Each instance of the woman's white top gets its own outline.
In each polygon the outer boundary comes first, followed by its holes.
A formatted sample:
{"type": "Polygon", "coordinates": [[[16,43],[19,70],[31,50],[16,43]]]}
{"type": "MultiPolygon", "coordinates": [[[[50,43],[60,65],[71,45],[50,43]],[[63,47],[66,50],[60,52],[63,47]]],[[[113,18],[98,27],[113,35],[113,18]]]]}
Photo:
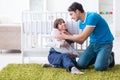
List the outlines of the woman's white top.
{"type": "Polygon", "coordinates": [[[71,54],[79,55],[77,51],[72,47],[73,44],[70,45],[69,43],[69,47],[65,48],[67,47],[61,47],[60,45],[66,41],[64,40],[60,40],[56,39],[56,36],[60,34],[60,31],[57,29],[53,29],[51,33],[52,39],[51,37],[51,42],[53,42],[49,44],[51,44],[51,48],[52,47],[57,51],[62,53],[66,53],[71,54]]]}

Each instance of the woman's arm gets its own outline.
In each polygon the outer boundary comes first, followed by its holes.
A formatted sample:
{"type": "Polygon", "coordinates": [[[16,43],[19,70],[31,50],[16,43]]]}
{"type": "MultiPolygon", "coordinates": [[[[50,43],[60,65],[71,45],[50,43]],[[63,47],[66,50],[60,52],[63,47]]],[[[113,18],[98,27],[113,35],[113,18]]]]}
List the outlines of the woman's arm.
{"type": "Polygon", "coordinates": [[[53,47],[57,47],[58,48],[63,47],[67,47],[65,48],[69,47],[69,46],[68,42],[67,44],[65,40],[60,40],[56,38],[59,34],[60,36],[60,31],[57,29],[53,29],[51,33],[52,39],[52,43],[55,44],[51,46],[53,47]]]}

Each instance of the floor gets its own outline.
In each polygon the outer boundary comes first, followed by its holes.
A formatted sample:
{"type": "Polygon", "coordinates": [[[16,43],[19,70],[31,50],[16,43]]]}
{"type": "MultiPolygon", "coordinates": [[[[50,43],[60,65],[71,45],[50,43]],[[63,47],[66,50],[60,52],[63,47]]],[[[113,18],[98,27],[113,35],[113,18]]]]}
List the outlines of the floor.
{"type": "MultiPolygon", "coordinates": [[[[21,64],[22,62],[22,57],[20,52],[7,52],[9,51],[0,53],[0,70],[1,70],[6,66],[8,65],[6,64],[12,64],[10,63],[17,64],[21,64]]],[[[25,58],[25,63],[41,63],[39,64],[44,63],[48,63],[47,57],[33,57],[29,58],[25,58]]]]}
{"type": "MultiPolygon", "coordinates": [[[[22,59],[21,54],[20,52],[14,52],[16,51],[12,52],[13,51],[10,52],[2,51],[2,53],[0,53],[0,70],[4,68],[7,64],[14,63],[18,64],[16,63],[22,63],[22,59]]],[[[116,64],[120,64],[120,38],[118,37],[116,37],[114,41],[114,44],[113,47],[114,45],[113,50],[115,53],[115,60],[116,64]]],[[[27,63],[48,63],[47,58],[48,57],[44,57],[38,58],[40,57],[37,57],[33,58],[26,58],[25,61],[27,63]]]]}

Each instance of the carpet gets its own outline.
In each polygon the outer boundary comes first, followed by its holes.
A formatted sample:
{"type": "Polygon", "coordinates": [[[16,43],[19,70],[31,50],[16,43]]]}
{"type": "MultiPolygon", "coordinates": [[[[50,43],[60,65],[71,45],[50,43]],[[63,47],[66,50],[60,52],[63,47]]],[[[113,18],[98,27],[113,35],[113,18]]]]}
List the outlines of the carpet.
{"type": "Polygon", "coordinates": [[[86,74],[82,75],[78,75],[72,74],[68,72],[67,73],[65,69],[55,68],[43,68],[41,64],[8,64],[7,66],[0,71],[0,80],[120,80],[120,65],[115,65],[115,67],[111,68],[106,71],[96,71],[92,68],[94,67],[90,67],[89,69],[81,70],[82,71],[86,74]]]}

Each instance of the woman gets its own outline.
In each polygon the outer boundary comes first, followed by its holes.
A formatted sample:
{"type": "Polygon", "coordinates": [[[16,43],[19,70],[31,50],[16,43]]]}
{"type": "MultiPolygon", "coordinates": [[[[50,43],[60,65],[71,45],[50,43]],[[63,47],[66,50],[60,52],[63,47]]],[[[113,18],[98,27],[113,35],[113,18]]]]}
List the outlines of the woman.
{"type": "MultiPolygon", "coordinates": [[[[61,18],[59,18],[55,20],[54,24],[54,28],[51,33],[53,39],[51,40],[55,43],[53,43],[51,48],[49,52],[48,59],[48,60],[50,64],[44,64],[43,67],[49,67],[62,68],[66,68],[67,71],[72,73],[75,74],[83,74],[83,72],[82,72],[77,68],[78,66],[77,67],[76,57],[79,55],[76,51],[72,46],[73,41],[67,40],[59,40],[56,38],[58,34],[59,36],[59,34],[64,31],[68,31],[64,20],[61,18]]],[[[68,33],[70,34],[69,31],[68,33]]]]}

